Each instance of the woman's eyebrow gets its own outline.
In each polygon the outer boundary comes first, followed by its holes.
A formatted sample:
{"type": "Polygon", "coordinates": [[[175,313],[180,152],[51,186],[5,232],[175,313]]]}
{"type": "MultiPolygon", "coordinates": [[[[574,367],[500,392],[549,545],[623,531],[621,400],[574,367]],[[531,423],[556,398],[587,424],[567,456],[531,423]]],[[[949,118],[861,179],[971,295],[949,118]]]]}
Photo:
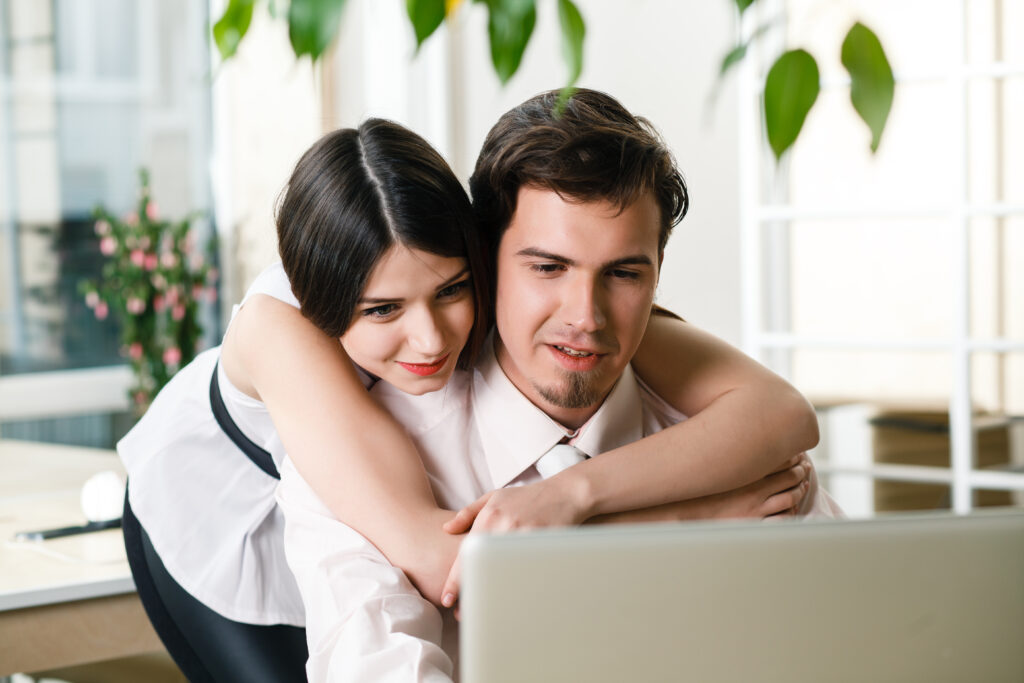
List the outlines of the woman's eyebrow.
{"type": "Polygon", "coordinates": [[[457,281],[469,272],[469,268],[467,266],[438,286],[435,291],[441,290],[449,286],[457,281]]]}
{"type": "MultiPolygon", "coordinates": [[[[400,303],[405,300],[400,297],[361,297],[356,304],[372,304],[395,303],[400,303]]],[[[468,266],[462,269],[457,273],[439,285],[435,291],[441,290],[449,286],[461,278],[469,272],[468,266]]]]}

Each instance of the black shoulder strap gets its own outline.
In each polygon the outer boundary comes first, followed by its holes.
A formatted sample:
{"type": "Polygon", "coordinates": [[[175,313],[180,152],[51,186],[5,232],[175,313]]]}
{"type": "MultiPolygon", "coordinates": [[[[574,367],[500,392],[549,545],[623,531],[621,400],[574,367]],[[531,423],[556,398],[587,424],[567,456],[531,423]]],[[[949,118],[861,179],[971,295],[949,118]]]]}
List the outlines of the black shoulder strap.
{"type": "Polygon", "coordinates": [[[231,417],[226,408],[219,388],[218,373],[219,361],[214,367],[210,387],[210,400],[212,411],[217,422],[221,429],[242,452],[258,467],[270,476],[276,479],[280,479],[280,475],[270,453],[256,444],[243,433],[231,417]]]}

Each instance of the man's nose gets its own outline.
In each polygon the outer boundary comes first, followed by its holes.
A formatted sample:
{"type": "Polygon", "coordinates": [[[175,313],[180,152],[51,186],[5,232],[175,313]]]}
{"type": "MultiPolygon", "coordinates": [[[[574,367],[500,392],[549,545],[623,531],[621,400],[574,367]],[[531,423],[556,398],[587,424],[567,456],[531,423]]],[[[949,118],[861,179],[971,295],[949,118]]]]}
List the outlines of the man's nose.
{"type": "Polygon", "coordinates": [[[411,311],[408,320],[409,324],[407,328],[408,342],[410,349],[424,356],[431,357],[435,356],[444,350],[446,336],[442,325],[435,311],[429,307],[423,307],[411,311]]]}
{"type": "Polygon", "coordinates": [[[604,328],[607,322],[602,283],[581,275],[568,283],[568,287],[563,304],[563,321],[573,327],[583,332],[593,332],[604,328]]]}

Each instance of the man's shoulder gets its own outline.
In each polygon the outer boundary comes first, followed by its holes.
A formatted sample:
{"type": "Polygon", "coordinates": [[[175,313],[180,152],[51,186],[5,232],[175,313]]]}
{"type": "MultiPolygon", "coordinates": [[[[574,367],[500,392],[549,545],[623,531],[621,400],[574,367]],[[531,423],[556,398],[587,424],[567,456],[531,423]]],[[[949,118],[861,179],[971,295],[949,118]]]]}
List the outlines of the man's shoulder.
{"type": "Polygon", "coordinates": [[[430,430],[440,423],[457,418],[468,413],[472,383],[472,375],[470,371],[456,370],[445,386],[436,391],[420,395],[409,394],[384,381],[378,381],[370,391],[371,396],[400,422],[413,435],[430,430]]]}

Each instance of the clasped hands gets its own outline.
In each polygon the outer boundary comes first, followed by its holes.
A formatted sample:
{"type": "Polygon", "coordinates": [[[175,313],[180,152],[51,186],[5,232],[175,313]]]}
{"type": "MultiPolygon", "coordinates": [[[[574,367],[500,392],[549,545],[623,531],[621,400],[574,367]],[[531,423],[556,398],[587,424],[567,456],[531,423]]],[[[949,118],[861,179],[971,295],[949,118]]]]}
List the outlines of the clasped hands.
{"type": "MultiPolygon", "coordinates": [[[[582,502],[584,493],[574,488],[574,480],[561,474],[535,483],[490,491],[463,508],[442,527],[450,534],[475,533],[501,533],[547,527],[573,526],[583,523],[686,521],[706,519],[775,518],[795,516],[803,507],[814,477],[814,470],[807,455],[802,453],[791,459],[778,470],[761,479],[740,488],[711,495],[620,513],[589,517],[582,502]]],[[[460,566],[457,558],[449,573],[442,591],[442,604],[447,607],[454,606],[460,587],[460,566]]]]}

